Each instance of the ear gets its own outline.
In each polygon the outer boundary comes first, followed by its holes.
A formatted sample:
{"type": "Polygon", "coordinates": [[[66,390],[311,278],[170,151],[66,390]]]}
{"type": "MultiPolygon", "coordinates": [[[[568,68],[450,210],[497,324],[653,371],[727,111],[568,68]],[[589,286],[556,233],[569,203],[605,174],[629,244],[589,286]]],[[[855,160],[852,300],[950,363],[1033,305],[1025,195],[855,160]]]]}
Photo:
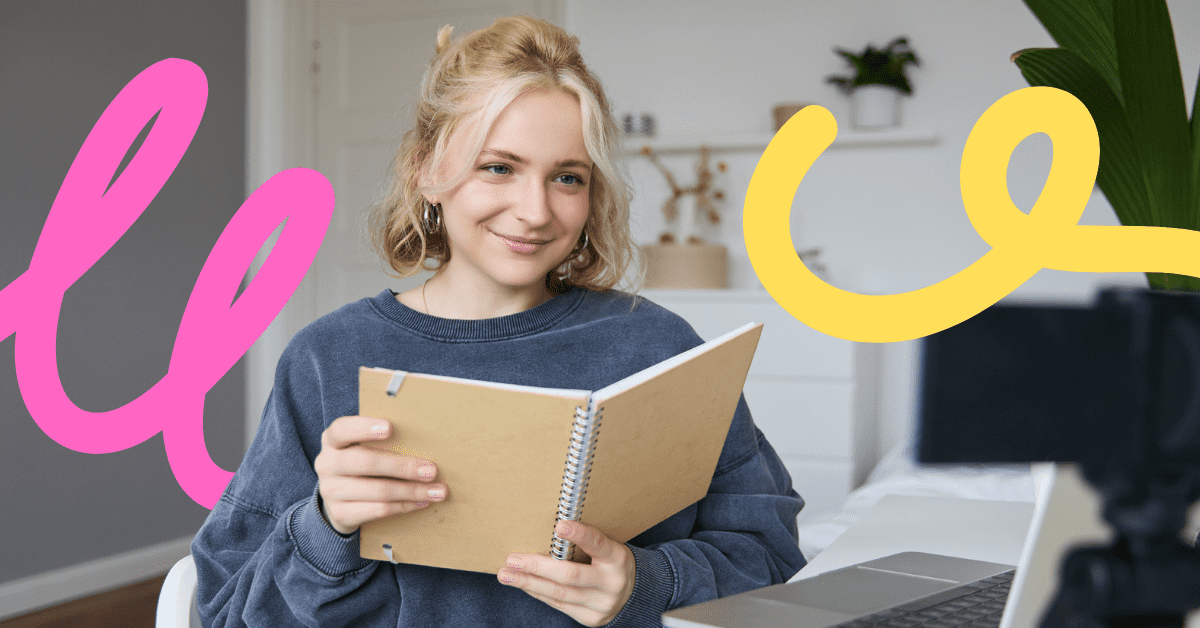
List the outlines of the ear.
{"type": "MultiPolygon", "coordinates": [[[[425,188],[432,185],[428,159],[424,156],[416,158],[417,164],[416,163],[417,176],[416,174],[417,185],[421,188],[425,188]]],[[[438,204],[440,200],[440,195],[434,194],[422,193],[423,200],[431,204],[438,204]]]]}
{"type": "MultiPolygon", "coordinates": [[[[423,201],[432,204],[440,204],[441,195],[437,193],[428,193],[422,192],[421,194],[423,201]]],[[[426,187],[430,185],[429,181],[426,177],[422,176],[419,179],[419,185],[422,187],[426,187]]]]}

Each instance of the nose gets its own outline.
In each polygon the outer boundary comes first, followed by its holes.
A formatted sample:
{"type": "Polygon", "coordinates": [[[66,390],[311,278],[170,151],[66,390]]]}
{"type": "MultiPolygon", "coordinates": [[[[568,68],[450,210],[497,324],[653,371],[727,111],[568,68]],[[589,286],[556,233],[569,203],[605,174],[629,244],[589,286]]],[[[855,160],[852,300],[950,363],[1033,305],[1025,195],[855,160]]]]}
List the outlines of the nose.
{"type": "Polygon", "coordinates": [[[514,208],[516,217],[533,228],[545,226],[552,221],[553,215],[550,206],[550,200],[546,182],[534,177],[530,177],[522,189],[514,208]]]}

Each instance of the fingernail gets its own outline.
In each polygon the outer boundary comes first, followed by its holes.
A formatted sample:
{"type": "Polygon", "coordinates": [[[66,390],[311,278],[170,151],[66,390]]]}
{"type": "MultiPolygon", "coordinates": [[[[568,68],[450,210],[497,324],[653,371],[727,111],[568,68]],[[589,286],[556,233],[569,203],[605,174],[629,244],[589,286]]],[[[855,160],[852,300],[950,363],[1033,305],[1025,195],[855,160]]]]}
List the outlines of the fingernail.
{"type": "Polygon", "coordinates": [[[445,489],[435,488],[427,490],[427,494],[430,499],[439,500],[444,499],[445,495],[445,489]]]}
{"type": "Polygon", "coordinates": [[[421,478],[428,479],[432,479],[436,474],[436,467],[429,465],[425,465],[418,468],[418,474],[421,478]]]}
{"type": "Polygon", "coordinates": [[[373,436],[381,438],[387,436],[388,424],[386,423],[380,423],[374,425],[370,428],[373,436]]]}
{"type": "Polygon", "coordinates": [[[523,565],[521,561],[517,559],[513,558],[506,559],[506,566],[512,569],[519,570],[523,570],[523,565]]]}
{"type": "Polygon", "coordinates": [[[500,571],[499,578],[501,582],[510,584],[516,582],[516,575],[505,571],[500,571]]]}
{"type": "Polygon", "coordinates": [[[559,529],[559,534],[564,536],[568,536],[572,534],[574,530],[574,528],[570,521],[563,520],[558,523],[559,529]]]}

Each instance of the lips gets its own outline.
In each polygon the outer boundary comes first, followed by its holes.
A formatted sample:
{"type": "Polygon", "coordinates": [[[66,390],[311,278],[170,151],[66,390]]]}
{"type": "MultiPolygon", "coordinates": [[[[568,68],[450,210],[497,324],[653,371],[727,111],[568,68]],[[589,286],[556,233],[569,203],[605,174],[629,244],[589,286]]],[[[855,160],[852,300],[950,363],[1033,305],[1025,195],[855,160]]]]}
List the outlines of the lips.
{"type": "Polygon", "coordinates": [[[549,243],[551,240],[517,237],[494,234],[500,239],[514,252],[527,254],[535,252],[544,245],[549,243]]]}

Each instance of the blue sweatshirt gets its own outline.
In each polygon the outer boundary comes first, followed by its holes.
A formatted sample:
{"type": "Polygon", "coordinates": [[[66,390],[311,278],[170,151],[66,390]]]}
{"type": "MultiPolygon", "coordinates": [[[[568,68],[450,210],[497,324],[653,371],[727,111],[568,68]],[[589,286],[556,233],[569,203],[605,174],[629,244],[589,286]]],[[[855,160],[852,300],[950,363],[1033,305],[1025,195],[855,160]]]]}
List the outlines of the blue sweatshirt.
{"type": "MultiPolygon", "coordinates": [[[[361,559],[357,531],[347,538],[334,531],[319,512],[313,462],[321,448],[321,433],[338,417],[357,414],[358,367],[368,366],[542,387],[596,390],[703,342],[684,320],[653,303],[616,291],[599,293],[575,288],[523,313],[485,320],[454,320],[428,316],[400,304],[390,290],[346,306],[314,322],[296,335],[282,355],[258,433],[236,474],[191,544],[198,575],[198,606],[204,626],[396,626],[579,626],[570,617],[488,574],[361,559]]],[[[609,626],[659,626],[665,610],[785,581],[806,563],[798,548],[795,518],[803,504],[779,458],[753,423],[743,397],[739,404],[706,497],[629,541],[637,566],[632,596],[609,626]]]]}

